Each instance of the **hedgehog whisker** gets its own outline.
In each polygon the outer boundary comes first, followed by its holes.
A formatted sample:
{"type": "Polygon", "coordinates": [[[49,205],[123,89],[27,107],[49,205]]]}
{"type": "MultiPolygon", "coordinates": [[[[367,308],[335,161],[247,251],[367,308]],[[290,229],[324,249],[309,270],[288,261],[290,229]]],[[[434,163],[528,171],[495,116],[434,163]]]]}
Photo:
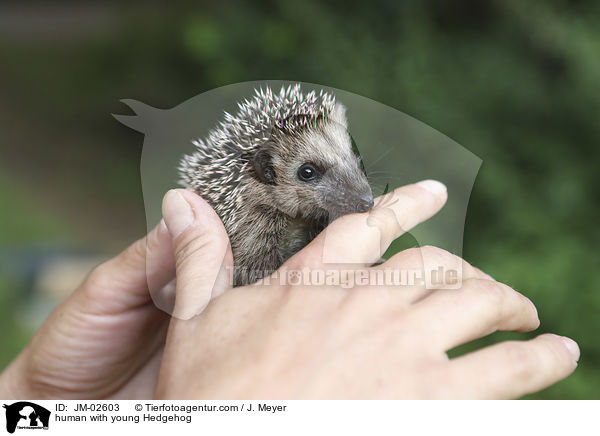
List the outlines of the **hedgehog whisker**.
{"type": "Polygon", "coordinates": [[[386,157],[390,154],[392,150],[387,150],[387,151],[381,154],[377,159],[372,162],[371,163],[370,161],[368,166],[365,166],[365,169],[367,173],[367,175],[374,166],[375,165],[380,162],[386,157]]]}

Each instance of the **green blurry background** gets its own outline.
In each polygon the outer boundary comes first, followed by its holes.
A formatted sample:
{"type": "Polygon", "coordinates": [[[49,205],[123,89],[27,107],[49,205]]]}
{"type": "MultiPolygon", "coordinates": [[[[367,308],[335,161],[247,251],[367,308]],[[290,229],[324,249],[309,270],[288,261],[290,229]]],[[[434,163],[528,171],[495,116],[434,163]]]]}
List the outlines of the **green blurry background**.
{"type": "MultiPolygon", "coordinates": [[[[0,369],[21,349],[46,314],[63,295],[48,286],[47,267],[58,258],[84,259],[91,264],[116,252],[146,231],[139,176],[142,136],[117,123],[109,114],[127,112],[118,99],[133,98],[166,109],[209,89],[239,81],[281,79],[318,83],[361,94],[405,112],[446,134],[484,160],[469,206],[465,236],[464,258],[529,296],[537,305],[542,323],[539,332],[555,332],[575,338],[583,349],[579,367],[573,376],[531,398],[600,399],[599,276],[600,118],[600,1],[538,1],[427,0],[362,2],[310,1],[219,1],[187,3],[173,1],[166,6],[150,3],[1,2],[0,9],[0,325],[0,369]]],[[[528,335],[496,334],[455,351],[453,355],[498,340],[528,335]]]]}

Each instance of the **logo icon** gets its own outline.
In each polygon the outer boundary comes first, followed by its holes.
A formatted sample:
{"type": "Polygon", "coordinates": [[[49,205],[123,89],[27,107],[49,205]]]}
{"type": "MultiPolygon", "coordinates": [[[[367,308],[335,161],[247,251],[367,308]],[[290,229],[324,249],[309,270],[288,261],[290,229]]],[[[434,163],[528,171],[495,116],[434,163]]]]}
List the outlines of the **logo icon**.
{"type": "Polygon", "coordinates": [[[50,416],[51,412],[45,408],[34,403],[22,401],[7,405],[2,405],[6,410],[6,428],[9,433],[14,433],[16,429],[48,429],[50,416]]]}

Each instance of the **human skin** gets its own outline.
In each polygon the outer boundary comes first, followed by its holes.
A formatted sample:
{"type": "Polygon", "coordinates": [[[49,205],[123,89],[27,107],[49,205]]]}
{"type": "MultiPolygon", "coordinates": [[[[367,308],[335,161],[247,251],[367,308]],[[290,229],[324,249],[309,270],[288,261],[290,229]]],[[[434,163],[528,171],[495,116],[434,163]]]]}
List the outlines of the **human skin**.
{"type": "Polygon", "coordinates": [[[539,326],[536,309],[528,299],[457,257],[433,246],[403,251],[379,266],[371,267],[395,238],[437,212],[446,201],[446,189],[438,182],[429,181],[403,187],[389,194],[395,201],[379,200],[371,213],[348,215],[337,220],[312,242],[284,264],[281,271],[348,268],[347,259],[352,259],[354,269],[386,268],[434,270],[439,267],[460,272],[461,286],[450,289],[434,289],[424,286],[369,285],[349,287],[280,284],[276,281],[231,289],[228,271],[233,262],[225,230],[213,210],[201,198],[185,190],[169,190],[163,202],[163,222],[147,236],[93,271],[77,291],[56,309],[24,350],[0,377],[0,398],[209,398],[514,398],[544,388],[568,376],[575,369],[580,352],[575,341],[548,333],[532,340],[504,342],[449,360],[447,350],[498,330],[531,331],[539,326]],[[156,308],[151,295],[177,275],[173,318],[156,308]]]}

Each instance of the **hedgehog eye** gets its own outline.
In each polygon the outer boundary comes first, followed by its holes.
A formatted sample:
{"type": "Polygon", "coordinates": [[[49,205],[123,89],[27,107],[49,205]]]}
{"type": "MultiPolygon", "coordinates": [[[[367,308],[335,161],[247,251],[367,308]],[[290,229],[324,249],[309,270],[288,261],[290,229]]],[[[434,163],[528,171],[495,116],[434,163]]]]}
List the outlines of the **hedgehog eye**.
{"type": "Polygon", "coordinates": [[[313,164],[307,163],[301,166],[298,171],[298,178],[303,181],[309,181],[313,180],[317,177],[318,173],[318,171],[313,164]]]}

